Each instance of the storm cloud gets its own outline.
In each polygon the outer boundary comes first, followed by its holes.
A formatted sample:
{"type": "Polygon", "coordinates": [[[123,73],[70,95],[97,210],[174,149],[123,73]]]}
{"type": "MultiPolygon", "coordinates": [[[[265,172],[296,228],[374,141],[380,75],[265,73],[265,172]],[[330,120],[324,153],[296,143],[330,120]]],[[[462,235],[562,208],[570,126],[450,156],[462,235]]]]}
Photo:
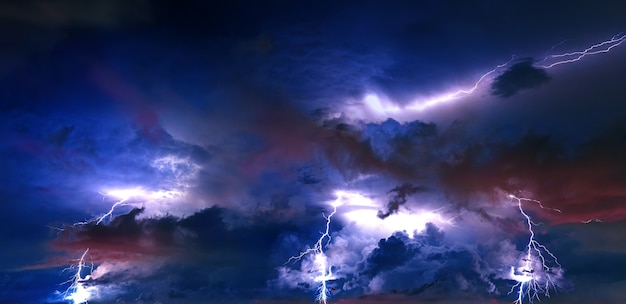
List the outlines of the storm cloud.
{"type": "Polygon", "coordinates": [[[573,3],[532,3],[398,2],[394,3],[278,2],[262,5],[241,1],[188,2],[164,1],[95,1],[83,4],[29,0],[21,2],[0,1],[0,61],[0,198],[3,207],[0,218],[0,303],[66,303],[65,291],[83,252],[87,261],[79,286],[95,289],[88,302],[235,303],[308,303],[326,279],[332,303],[507,303],[515,299],[506,292],[529,272],[524,255],[531,235],[525,215],[532,217],[535,240],[554,252],[562,266],[551,270],[558,291],[549,301],[556,303],[589,303],[600,293],[607,302],[622,302],[624,243],[620,237],[624,222],[626,131],[622,99],[625,60],[622,31],[626,26],[621,4],[573,3]],[[549,66],[564,54],[579,55],[594,44],[606,48],[575,61],[549,66]],[[574,16],[575,22],[554,19],[554,15],[574,16]],[[507,61],[514,53],[523,59],[507,61]]]}
{"type": "Polygon", "coordinates": [[[550,78],[545,70],[533,66],[533,58],[528,58],[517,62],[500,75],[495,78],[491,86],[491,93],[495,96],[505,98],[510,97],[518,93],[519,91],[539,86],[549,81],[550,78]]]}

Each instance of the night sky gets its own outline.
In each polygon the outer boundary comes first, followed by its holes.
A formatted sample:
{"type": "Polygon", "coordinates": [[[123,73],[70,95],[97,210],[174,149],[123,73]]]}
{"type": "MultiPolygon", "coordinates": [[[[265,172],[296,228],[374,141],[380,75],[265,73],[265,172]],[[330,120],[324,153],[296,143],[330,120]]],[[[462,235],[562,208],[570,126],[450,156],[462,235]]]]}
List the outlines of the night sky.
{"type": "Polygon", "coordinates": [[[626,303],[626,42],[626,4],[622,1],[242,1],[106,0],[79,1],[1,0],[0,9],[0,303],[314,303],[321,287],[327,287],[328,303],[355,304],[401,303],[513,303],[522,289],[521,303],[626,303]],[[526,293],[534,283],[539,292],[526,293]]]}

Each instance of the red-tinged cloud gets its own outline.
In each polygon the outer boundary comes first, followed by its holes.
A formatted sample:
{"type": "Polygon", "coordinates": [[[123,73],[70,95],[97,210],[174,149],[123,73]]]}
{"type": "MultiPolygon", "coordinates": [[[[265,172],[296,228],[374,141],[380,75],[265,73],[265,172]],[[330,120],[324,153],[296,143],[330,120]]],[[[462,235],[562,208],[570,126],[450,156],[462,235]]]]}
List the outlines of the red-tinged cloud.
{"type": "Polygon", "coordinates": [[[198,291],[207,286],[219,285],[238,290],[248,290],[262,288],[273,275],[273,263],[267,263],[276,258],[272,250],[281,235],[295,229],[290,223],[281,224],[262,222],[250,224],[244,227],[228,228],[224,220],[226,210],[215,207],[202,210],[188,217],[178,218],[168,216],[144,218],[139,217],[143,210],[135,209],[126,214],[115,217],[111,221],[98,224],[94,221],[66,227],[50,245],[57,252],[43,263],[27,267],[24,269],[41,269],[55,267],[66,267],[77,264],[76,258],[88,248],[87,262],[95,264],[94,273],[98,274],[99,283],[117,284],[116,278],[134,282],[138,276],[157,279],[161,276],[175,277],[183,281],[176,288],[198,291]],[[155,266],[151,271],[149,265],[155,266]]]}
{"type": "Polygon", "coordinates": [[[392,158],[386,160],[377,154],[370,142],[364,139],[362,132],[358,131],[355,127],[344,123],[339,123],[335,127],[325,138],[322,144],[324,148],[325,153],[331,164],[349,178],[357,177],[360,174],[379,174],[386,177],[400,181],[406,181],[415,180],[419,176],[415,167],[407,166],[401,161],[392,158]]]}
{"type": "Polygon", "coordinates": [[[386,160],[377,155],[368,141],[363,138],[363,133],[359,125],[352,125],[335,119],[331,119],[320,122],[291,105],[279,103],[271,108],[258,109],[248,131],[258,137],[263,143],[263,147],[243,163],[247,172],[261,172],[270,168],[287,168],[292,165],[315,161],[315,157],[321,155],[326,159],[349,180],[354,178],[361,174],[380,174],[393,179],[409,181],[418,175],[413,169],[394,159],[386,160]]]}
{"type": "Polygon", "coordinates": [[[96,66],[93,70],[93,81],[123,109],[131,116],[141,135],[154,142],[159,142],[167,138],[168,134],[161,127],[157,113],[153,108],[153,106],[148,98],[140,89],[129,82],[125,81],[122,77],[111,70],[103,67],[96,66]]]}
{"type": "MultiPolygon", "coordinates": [[[[94,221],[66,227],[51,244],[52,249],[69,253],[82,252],[88,248],[90,261],[97,264],[104,262],[147,262],[183,256],[184,242],[188,236],[186,231],[178,225],[178,220],[172,217],[151,218],[139,220],[136,218],[144,209],[134,209],[128,214],[117,216],[108,224],[98,224],[94,221]]],[[[53,257],[51,262],[45,264],[51,266],[70,265],[74,262],[53,257]]]]}
{"type": "MultiPolygon", "coordinates": [[[[478,193],[489,193],[496,188],[516,195],[522,193],[542,202],[545,207],[560,209],[562,213],[543,211],[541,216],[546,216],[554,223],[578,222],[593,219],[600,219],[604,221],[614,221],[626,218],[626,191],[623,186],[626,182],[626,159],[622,156],[626,154],[626,143],[623,130],[616,128],[585,143],[574,147],[568,147],[549,137],[531,134],[512,144],[496,144],[474,145],[458,156],[459,162],[446,168],[443,172],[442,179],[444,188],[459,195],[468,195],[478,193]]],[[[537,204],[529,204],[536,208],[537,204]]]]}
{"type": "Polygon", "coordinates": [[[288,103],[277,102],[269,107],[260,107],[256,105],[246,106],[253,108],[255,115],[249,119],[249,125],[243,129],[258,138],[261,142],[258,150],[242,161],[241,168],[244,174],[249,177],[256,176],[268,169],[268,165],[272,164],[273,169],[285,171],[294,164],[311,161],[317,151],[317,142],[319,142],[319,129],[310,118],[288,103]]]}

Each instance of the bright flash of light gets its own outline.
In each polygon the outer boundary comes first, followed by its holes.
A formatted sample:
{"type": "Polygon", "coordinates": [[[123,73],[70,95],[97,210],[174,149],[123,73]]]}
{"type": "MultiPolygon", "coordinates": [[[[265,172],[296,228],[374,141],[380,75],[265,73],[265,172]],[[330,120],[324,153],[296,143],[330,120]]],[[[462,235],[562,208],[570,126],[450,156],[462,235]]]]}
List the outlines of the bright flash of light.
{"type": "Polygon", "coordinates": [[[411,239],[413,236],[413,232],[421,232],[426,228],[426,224],[430,222],[454,226],[456,217],[446,218],[441,214],[445,206],[432,210],[427,210],[413,211],[405,210],[389,215],[386,219],[381,219],[378,215],[379,205],[371,199],[360,194],[344,191],[338,191],[337,194],[340,198],[333,202],[334,206],[344,206],[348,210],[339,214],[362,230],[379,237],[384,237],[390,235],[394,232],[401,231],[406,231],[411,239]]]}
{"type": "Polygon", "coordinates": [[[430,222],[435,223],[441,223],[454,226],[454,218],[446,219],[436,210],[432,211],[425,211],[413,213],[407,213],[401,212],[391,215],[385,219],[380,219],[377,215],[379,211],[370,209],[348,211],[344,215],[346,219],[365,230],[375,234],[388,235],[398,231],[406,231],[411,239],[413,236],[412,232],[421,232],[426,228],[426,224],[430,222]]]}
{"type": "MultiPolygon", "coordinates": [[[[117,207],[123,206],[127,205],[127,201],[132,198],[155,199],[170,199],[182,195],[181,191],[167,191],[163,190],[155,191],[147,191],[139,187],[135,188],[121,189],[115,189],[100,193],[103,195],[119,199],[113,204],[109,210],[109,211],[104,214],[96,219],[96,225],[100,224],[108,218],[110,219],[112,217],[113,213],[117,207]]],[[[85,222],[81,222],[80,224],[85,224],[85,222]]]]}
{"type": "Polygon", "coordinates": [[[103,222],[107,218],[111,218],[113,213],[117,207],[121,206],[126,205],[125,202],[131,198],[136,197],[145,197],[147,193],[143,189],[139,188],[135,188],[131,189],[117,189],[108,191],[102,194],[113,197],[119,199],[116,203],[113,204],[108,212],[101,216],[96,219],[96,226],[103,222]]]}
{"type": "MultiPolygon", "coordinates": [[[[472,95],[480,88],[483,83],[493,79],[493,75],[497,73],[509,65],[514,61],[515,55],[509,61],[496,66],[490,70],[484,73],[472,84],[462,88],[454,89],[442,94],[418,99],[406,105],[400,105],[377,94],[368,94],[363,99],[363,104],[367,114],[373,114],[380,117],[396,117],[405,115],[412,112],[421,112],[438,105],[450,102],[466,96],[472,95]]],[[[596,43],[584,49],[576,51],[557,54],[551,54],[555,49],[566,42],[566,39],[555,45],[547,51],[543,59],[533,65],[539,68],[548,69],[561,65],[576,62],[588,56],[601,54],[609,52],[626,41],[626,34],[620,33],[610,39],[596,43]]],[[[365,114],[362,112],[357,112],[357,114],[365,114]]]]}
{"type": "Polygon", "coordinates": [[[94,287],[85,286],[85,282],[91,278],[90,275],[85,275],[83,278],[82,273],[85,268],[93,269],[93,265],[87,266],[85,259],[90,249],[86,249],[81,256],[80,260],[75,264],[63,270],[66,271],[71,271],[76,270],[75,274],[67,281],[61,285],[71,283],[67,290],[62,294],[64,295],[63,299],[72,301],[73,304],[88,303],[89,298],[93,297],[94,287]]]}
{"type": "Polygon", "coordinates": [[[557,257],[546,247],[536,240],[533,226],[537,225],[525,211],[523,207],[523,202],[531,202],[536,203],[543,209],[549,209],[558,212],[561,210],[548,208],[542,205],[540,201],[526,198],[517,197],[513,195],[508,195],[512,200],[516,201],[519,210],[526,222],[529,233],[529,238],[522,261],[522,266],[517,268],[511,267],[510,279],[514,280],[517,282],[508,293],[517,293],[517,299],[512,303],[517,304],[522,304],[525,298],[531,303],[535,300],[540,300],[540,294],[550,298],[550,290],[556,290],[557,284],[556,280],[560,277],[563,271],[561,265],[558,261],[557,257]]]}
{"type": "Polygon", "coordinates": [[[537,64],[537,66],[543,68],[547,69],[563,64],[571,63],[576,62],[587,56],[592,55],[607,53],[616,47],[622,44],[626,39],[626,35],[619,33],[611,38],[611,39],[594,44],[584,49],[584,50],[558,54],[547,55],[540,63],[545,62],[544,64],[537,64]]]}
{"type": "Polygon", "coordinates": [[[372,111],[378,114],[388,115],[393,114],[397,114],[404,111],[422,111],[440,104],[452,101],[459,98],[473,94],[480,86],[484,82],[488,79],[495,73],[510,64],[514,60],[515,56],[513,56],[510,60],[497,66],[481,75],[472,85],[443,94],[427,98],[417,100],[407,105],[403,106],[394,105],[388,102],[388,103],[383,102],[377,95],[371,94],[367,95],[364,99],[365,105],[372,111]]]}
{"type": "Polygon", "coordinates": [[[299,255],[290,257],[287,262],[288,263],[292,261],[299,260],[310,254],[314,255],[314,267],[318,274],[314,279],[315,282],[319,282],[320,285],[317,290],[316,302],[326,304],[331,293],[326,282],[336,279],[335,278],[332,272],[332,265],[328,265],[328,259],[323,249],[331,242],[330,230],[330,226],[332,218],[337,212],[337,208],[340,204],[340,201],[343,200],[345,193],[341,192],[337,192],[338,198],[330,205],[333,207],[333,211],[327,216],[323,215],[326,221],[325,231],[321,235],[317,242],[310,248],[300,253],[299,255]]]}
{"type": "Polygon", "coordinates": [[[515,58],[515,56],[512,56],[511,60],[497,66],[485,73],[471,86],[462,89],[428,99],[427,100],[417,101],[407,106],[406,109],[413,110],[421,111],[439,104],[443,103],[465,96],[470,95],[476,91],[482,82],[490,76],[511,63],[515,58]]]}

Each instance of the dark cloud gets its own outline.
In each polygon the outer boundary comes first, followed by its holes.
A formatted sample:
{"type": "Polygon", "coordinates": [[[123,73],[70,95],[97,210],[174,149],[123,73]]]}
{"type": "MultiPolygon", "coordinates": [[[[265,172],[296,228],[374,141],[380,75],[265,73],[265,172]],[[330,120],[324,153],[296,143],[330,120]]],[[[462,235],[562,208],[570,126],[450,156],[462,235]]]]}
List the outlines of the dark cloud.
{"type": "MultiPolygon", "coordinates": [[[[435,297],[466,294],[471,293],[473,297],[487,296],[496,293],[498,289],[506,289],[510,282],[500,279],[493,279],[500,275],[495,269],[500,266],[493,261],[481,258],[481,251],[486,250],[502,250],[495,248],[501,245],[488,245],[484,242],[485,248],[475,248],[452,245],[444,240],[445,233],[432,223],[428,223],[424,232],[414,234],[411,238],[405,233],[398,232],[386,239],[380,240],[377,246],[360,266],[360,273],[354,278],[343,286],[348,289],[361,288],[376,294],[404,294],[420,299],[435,297]],[[486,249],[490,246],[494,248],[486,249]]],[[[513,252],[506,253],[503,249],[502,255],[517,254],[513,252]]]]}
{"type": "Polygon", "coordinates": [[[368,267],[365,273],[373,275],[385,270],[389,270],[405,263],[413,254],[404,242],[402,234],[398,234],[398,236],[392,236],[386,239],[381,239],[378,244],[378,247],[373,250],[367,260],[368,267]]]}
{"type": "MultiPolygon", "coordinates": [[[[274,268],[283,263],[286,258],[273,252],[284,234],[302,231],[302,227],[291,223],[278,224],[265,218],[261,218],[250,224],[236,228],[229,228],[225,221],[228,217],[224,209],[215,207],[203,210],[184,218],[178,218],[170,216],[138,218],[143,209],[134,209],[128,213],[114,218],[106,224],[94,221],[65,227],[51,244],[55,250],[72,254],[80,253],[89,247],[87,260],[97,265],[88,284],[102,286],[104,291],[109,290],[117,297],[136,297],[144,287],[144,283],[152,281],[162,286],[162,277],[168,277],[163,288],[170,290],[167,297],[174,295],[180,297],[188,293],[195,298],[212,296],[226,299],[231,296],[240,299],[245,295],[250,297],[263,296],[267,281],[275,277],[274,268]],[[124,291],[113,292],[122,281],[125,286],[137,285],[124,291]],[[219,295],[228,290],[230,294],[219,295]]],[[[58,255],[45,264],[28,266],[33,269],[70,265],[75,262],[58,255]]],[[[158,298],[165,296],[163,292],[159,292],[154,296],[158,298]]]]}
{"type": "Polygon", "coordinates": [[[151,9],[150,2],[142,0],[126,1],[93,1],[78,4],[71,1],[52,1],[29,0],[20,2],[4,1],[0,2],[0,23],[17,23],[22,26],[26,25],[31,26],[64,28],[73,27],[83,27],[106,28],[122,26],[130,24],[139,24],[148,22],[151,18],[151,9]]]}
{"type": "MultiPolygon", "coordinates": [[[[450,202],[482,214],[487,206],[470,206],[472,196],[493,194],[497,190],[519,195],[528,195],[541,200],[545,205],[564,211],[560,213],[541,212],[554,223],[565,222],[577,222],[591,219],[618,220],[623,216],[618,203],[622,196],[618,186],[622,181],[623,162],[620,156],[623,152],[625,130],[621,123],[614,123],[596,131],[590,138],[574,143],[564,138],[530,131],[520,137],[482,139],[478,142],[467,142],[465,133],[454,124],[443,130],[434,125],[417,122],[402,125],[392,120],[388,120],[380,124],[369,124],[363,127],[362,133],[351,131],[340,131],[351,137],[340,137],[341,141],[348,139],[351,144],[347,153],[352,156],[342,156],[342,160],[351,160],[346,168],[353,171],[353,167],[361,168],[363,173],[377,173],[401,180],[423,182],[423,186],[404,184],[390,191],[394,195],[380,213],[383,218],[396,211],[407,202],[407,197],[418,193],[433,192],[447,194],[450,202]],[[362,159],[358,155],[368,155],[362,159]]],[[[354,130],[355,126],[345,125],[345,130],[354,130]]],[[[342,144],[338,142],[333,146],[334,152],[342,144]]],[[[331,159],[337,158],[334,154],[330,154],[331,159]]],[[[339,164],[333,163],[337,168],[342,168],[339,164]]]]}
{"type": "Polygon", "coordinates": [[[406,203],[409,196],[421,191],[425,191],[424,187],[417,186],[409,184],[404,184],[390,190],[389,193],[393,193],[393,196],[387,204],[385,212],[379,210],[377,216],[382,219],[386,218],[390,215],[399,211],[400,206],[406,203]]]}
{"type": "Polygon", "coordinates": [[[496,77],[491,85],[491,93],[492,95],[504,98],[510,97],[518,93],[519,91],[536,87],[548,82],[550,78],[545,70],[537,67],[533,66],[533,60],[529,58],[530,59],[524,59],[519,62],[517,62],[500,75],[496,77]]]}
{"type": "Polygon", "coordinates": [[[542,213],[555,222],[578,222],[591,219],[620,220],[624,213],[618,202],[623,199],[624,194],[619,185],[623,182],[624,163],[621,157],[625,150],[624,127],[614,126],[597,135],[584,143],[572,146],[546,135],[528,134],[514,143],[497,143],[474,145],[458,156],[458,162],[448,167],[443,173],[444,186],[450,190],[460,194],[479,193],[487,193],[496,188],[515,194],[521,189],[539,199],[547,206],[560,209],[563,213],[542,213]]]}
{"type": "MultiPolygon", "coordinates": [[[[325,129],[329,130],[323,142],[324,151],[331,164],[349,178],[364,174],[374,173],[381,174],[405,184],[423,179],[427,175],[423,171],[428,171],[440,156],[432,147],[438,145],[437,140],[438,131],[436,125],[417,121],[401,124],[391,118],[381,123],[355,124],[334,120],[328,120],[324,122],[325,129]],[[414,164],[419,161],[422,167],[414,164]]],[[[410,191],[411,186],[406,186],[407,188],[400,191],[402,196],[415,193],[410,191]]],[[[417,191],[425,190],[418,186],[417,191]]]]}
{"type": "MultiPolygon", "coordinates": [[[[61,302],[45,296],[65,280],[46,273],[76,262],[76,257],[89,248],[89,258],[97,267],[87,285],[101,288],[101,302],[302,302],[316,286],[311,256],[285,266],[285,260],[316,242],[337,190],[361,194],[378,206],[363,207],[388,222],[402,213],[432,210],[455,220],[457,227],[426,225],[424,232],[386,234],[382,240],[342,216],[363,206],[342,206],[330,227],[332,239],[325,247],[337,279],[332,282],[337,303],[422,302],[483,303],[500,300],[513,282],[505,278],[528,237],[526,227],[504,192],[530,196],[564,212],[559,214],[528,205],[528,212],[545,222],[536,234],[554,250],[580,286],[589,286],[606,271],[606,288],[595,289],[620,302],[623,277],[616,273],[623,259],[616,224],[624,218],[624,128],[621,122],[606,130],[597,128],[619,117],[623,74],[623,46],[580,63],[551,69],[552,79],[530,59],[519,60],[495,79],[486,95],[481,95],[488,79],[471,95],[425,111],[398,111],[406,120],[387,119],[388,112],[373,120],[350,110],[364,108],[362,97],[375,93],[390,104],[405,104],[420,96],[434,96],[465,85],[514,54],[541,54],[560,39],[576,36],[550,53],[577,48],[626,26],[621,4],[598,4],[594,2],[521,4],[399,1],[394,4],[278,1],[268,4],[233,1],[110,1],[0,1],[0,101],[0,199],[3,207],[0,218],[1,269],[22,269],[0,276],[0,302],[61,302]],[[142,189],[143,195],[126,200],[105,225],[83,220],[103,214],[119,199],[105,193],[116,188],[142,189]],[[592,219],[602,219],[608,229],[554,228],[592,219]],[[525,101],[524,89],[534,98],[525,102],[495,103],[494,97],[525,101]],[[572,22],[554,19],[554,15],[572,16],[572,22]],[[550,81],[544,90],[530,90],[550,81]]],[[[592,301],[591,297],[558,296],[550,301],[592,301]]]]}

